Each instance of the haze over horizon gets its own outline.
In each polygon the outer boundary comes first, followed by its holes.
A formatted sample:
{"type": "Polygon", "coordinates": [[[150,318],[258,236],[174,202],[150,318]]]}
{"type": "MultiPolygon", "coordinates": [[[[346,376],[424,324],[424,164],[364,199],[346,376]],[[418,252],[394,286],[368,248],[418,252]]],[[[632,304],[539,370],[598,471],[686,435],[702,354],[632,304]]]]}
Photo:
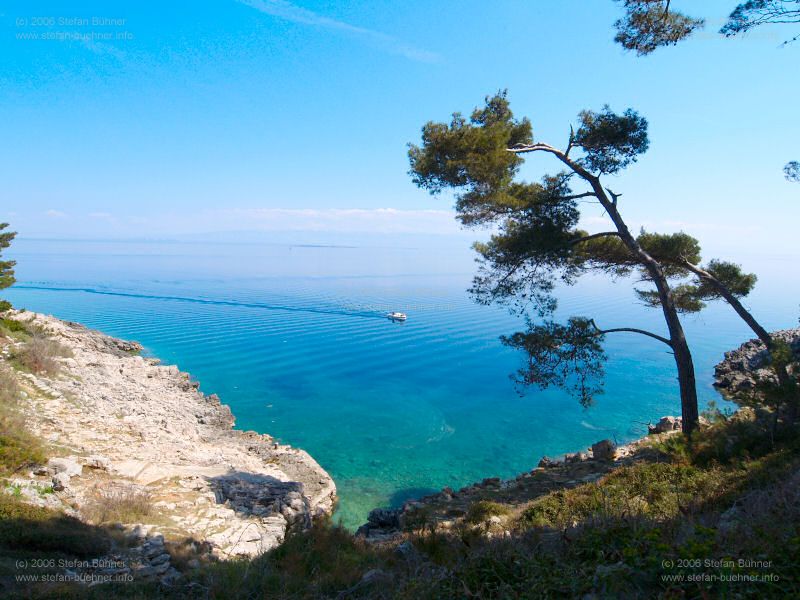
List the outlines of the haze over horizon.
{"type": "MultiPolygon", "coordinates": [[[[800,130],[790,98],[800,97],[800,79],[784,76],[796,66],[798,45],[779,48],[780,35],[769,27],[739,39],[727,40],[715,33],[730,3],[714,0],[695,7],[710,21],[705,31],[675,48],[639,59],[614,44],[611,24],[621,11],[613,2],[598,3],[589,14],[578,3],[464,2],[458,11],[417,1],[402,4],[359,1],[336,5],[319,1],[232,0],[209,6],[148,6],[131,3],[113,8],[98,1],[67,8],[56,2],[9,2],[0,15],[0,120],[4,133],[0,156],[6,168],[0,213],[24,237],[141,239],[241,232],[313,232],[298,238],[323,240],[360,234],[480,237],[486,234],[459,229],[449,197],[433,198],[414,186],[407,174],[406,143],[418,141],[420,128],[428,119],[446,120],[455,109],[467,113],[487,94],[507,87],[515,114],[531,118],[536,138],[562,145],[579,110],[609,104],[618,111],[631,105],[649,120],[651,149],[614,183],[632,226],[665,231],[686,230],[712,249],[731,250],[745,242],[750,250],[795,251],[792,233],[800,217],[800,187],[783,180],[781,167],[797,157],[800,130]],[[53,26],[33,26],[34,15],[53,16],[53,26]]],[[[531,178],[558,165],[533,156],[522,173],[531,178]]],[[[583,226],[596,231],[606,222],[600,212],[587,211],[583,226]]]]}

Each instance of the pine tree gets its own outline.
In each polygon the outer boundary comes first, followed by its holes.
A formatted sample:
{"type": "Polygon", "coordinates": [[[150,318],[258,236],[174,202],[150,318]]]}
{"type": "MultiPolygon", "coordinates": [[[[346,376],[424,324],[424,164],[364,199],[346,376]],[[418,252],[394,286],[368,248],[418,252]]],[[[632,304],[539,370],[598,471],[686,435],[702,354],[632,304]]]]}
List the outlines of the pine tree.
{"type": "Polygon", "coordinates": [[[476,243],[480,266],[470,291],[479,303],[506,303],[527,313],[528,329],[503,338],[505,344],[523,351],[528,357],[517,378],[521,383],[545,388],[554,385],[570,390],[586,406],[602,389],[605,355],[602,343],[607,334],[624,332],[644,335],[669,347],[675,361],[679,384],[684,431],[690,432],[699,421],[693,361],[679,314],[702,310],[706,302],[721,297],[746,313],[738,299],[748,294],[757,280],[733,264],[714,259],[702,267],[699,241],[684,233],[658,234],[643,231],[634,236],[621,214],[620,195],[605,187],[603,178],[630,166],[648,148],[647,121],[630,108],[619,115],[606,106],[600,112],[584,111],[579,114],[577,129],[572,128],[565,149],[534,140],[529,119],[515,119],[504,91],[486,99],[485,107],[475,109],[469,119],[456,112],[449,123],[428,123],[422,129],[422,146],[410,145],[411,174],[416,184],[434,194],[450,189],[455,193],[458,219],[467,226],[494,226],[496,231],[486,243],[476,243]],[[612,278],[635,273],[652,287],[636,290],[640,299],[663,313],[667,335],[630,327],[601,328],[591,316],[573,316],[563,324],[551,320],[557,302],[552,293],[558,281],[571,285],[588,272],[603,273],[612,278]],[[539,184],[516,180],[525,153],[546,153],[563,167],[560,172],[544,175],[539,184]],[[598,202],[613,222],[612,230],[590,234],[578,228],[581,201],[598,202]],[[531,308],[540,321],[533,322],[531,308]]]}
{"type": "MultiPolygon", "coordinates": [[[[0,223],[0,290],[10,287],[15,282],[14,273],[15,261],[2,261],[2,251],[9,247],[17,233],[4,231],[8,228],[8,223],[0,223]]],[[[7,310],[11,305],[5,301],[0,301],[0,311],[7,310]]]]}

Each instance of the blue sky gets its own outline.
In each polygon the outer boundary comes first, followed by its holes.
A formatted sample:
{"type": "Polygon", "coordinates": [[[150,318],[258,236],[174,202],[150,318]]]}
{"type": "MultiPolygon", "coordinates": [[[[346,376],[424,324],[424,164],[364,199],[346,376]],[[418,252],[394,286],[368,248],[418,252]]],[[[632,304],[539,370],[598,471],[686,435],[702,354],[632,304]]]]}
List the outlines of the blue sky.
{"type": "MultiPolygon", "coordinates": [[[[445,2],[222,0],[207,3],[107,2],[5,2],[0,8],[0,156],[3,167],[0,214],[25,236],[138,237],[201,234],[208,231],[283,230],[458,233],[448,197],[434,198],[414,187],[407,174],[406,143],[417,140],[424,121],[447,119],[452,110],[468,111],[490,92],[508,87],[513,109],[532,118],[536,138],[562,145],[578,110],[610,104],[616,111],[632,106],[650,121],[651,151],[611,183],[631,224],[663,230],[683,229],[722,249],[751,239],[754,245],[777,242],[779,251],[797,250],[796,226],[800,219],[800,185],[787,183],[780,174],[783,163],[800,157],[800,123],[796,115],[800,43],[780,49],[782,29],[763,29],[743,39],[727,40],[714,33],[734,1],[675,2],[709,18],[707,30],[688,42],[641,59],[625,53],[611,41],[620,6],[610,0],[518,0],[445,2]],[[118,20],[110,24],[92,23],[92,17],[118,20]]],[[[534,157],[523,174],[532,179],[556,165],[534,157]]],[[[602,227],[603,216],[589,211],[584,221],[589,229],[602,227]]]]}

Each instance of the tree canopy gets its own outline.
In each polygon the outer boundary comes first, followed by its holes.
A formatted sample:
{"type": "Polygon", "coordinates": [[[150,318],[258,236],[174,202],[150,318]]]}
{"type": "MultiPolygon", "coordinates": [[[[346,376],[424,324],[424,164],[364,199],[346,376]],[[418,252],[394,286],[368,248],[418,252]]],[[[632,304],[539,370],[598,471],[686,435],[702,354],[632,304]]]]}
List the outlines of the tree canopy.
{"type": "Polygon", "coordinates": [[[671,9],[669,0],[622,0],[625,8],[625,15],[614,23],[617,33],[614,40],[628,50],[634,51],[639,55],[650,54],[659,47],[676,44],[704,26],[705,20],[691,17],[671,9]]]}
{"type": "Polygon", "coordinates": [[[792,182],[796,182],[800,183],[800,161],[790,161],[784,168],[784,172],[786,179],[792,182]]]}
{"type": "MultiPolygon", "coordinates": [[[[617,33],[614,40],[628,50],[633,51],[640,55],[650,54],[660,47],[673,45],[686,38],[705,26],[704,19],[696,18],[675,10],[671,0],[616,0],[624,5],[624,16],[614,23],[617,33]]],[[[749,0],[735,5],[719,33],[727,37],[731,37],[749,32],[758,27],[770,24],[800,24],[800,0],[749,0]]],[[[784,45],[793,42],[800,38],[800,33],[785,40],[784,45]]]]}
{"type": "MultiPolygon", "coordinates": [[[[624,16],[613,23],[616,30],[615,41],[627,50],[635,52],[638,56],[648,55],[660,47],[674,45],[692,35],[695,31],[704,27],[705,23],[703,19],[695,18],[675,10],[670,0],[615,0],[623,4],[625,11],[624,16]]],[[[744,34],[760,26],[772,24],[800,24],[800,0],[750,0],[737,4],[719,32],[727,37],[744,34]]],[[[784,172],[786,179],[791,182],[800,182],[800,161],[791,161],[785,165],[784,172]]],[[[782,42],[784,46],[800,39],[800,33],[782,42]]]]}
{"type": "MultiPolygon", "coordinates": [[[[17,233],[5,231],[8,227],[8,223],[0,223],[0,290],[11,286],[15,282],[14,273],[15,261],[2,261],[2,251],[8,248],[16,235],[17,233]]],[[[8,302],[0,301],[0,310],[7,310],[10,306],[8,302]]]]}
{"type": "Polygon", "coordinates": [[[703,265],[699,240],[683,232],[665,234],[643,230],[634,236],[629,230],[619,210],[619,195],[601,183],[601,177],[617,173],[635,162],[648,148],[647,120],[630,108],[616,114],[608,105],[597,111],[582,110],[563,150],[534,139],[530,120],[513,116],[505,91],[485,99],[485,106],[474,110],[469,121],[456,112],[448,123],[429,122],[422,128],[422,145],[409,144],[410,174],[418,185],[436,195],[448,189],[454,193],[458,218],[466,225],[492,227],[488,241],[475,243],[479,267],[470,290],[477,302],[504,304],[525,317],[528,329],[501,338],[504,344],[524,352],[527,360],[515,377],[522,386],[563,387],[587,407],[603,389],[605,335],[613,333],[637,333],[669,346],[677,365],[685,430],[690,430],[698,418],[693,363],[678,315],[701,311],[710,301],[726,300],[757,334],[769,344],[770,337],[739,301],[753,290],[757,276],[744,272],[739,265],[714,258],[703,265]],[[571,285],[590,271],[614,278],[636,276],[635,296],[645,305],[662,310],[669,333],[665,334],[630,327],[601,328],[592,317],[576,315],[559,324],[553,317],[557,304],[553,291],[558,283],[571,285]],[[523,153],[542,152],[555,157],[563,170],[543,175],[537,183],[518,179],[523,153]],[[591,234],[579,228],[583,203],[599,204],[614,224],[611,230],[591,234]]]}
{"type": "MultiPolygon", "coordinates": [[[[800,0],[748,0],[737,5],[730,14],[726,23],[720,30],[722,34],[729,37],[748,32],[757,27],[768,24],[800,24],[800,0]]],[[[800,33],[788,39],[783,44],[788,44],[800,38],[800,33]]]]}
{"type": "Polygon", "coordinates": [[[645,232],[632,236],[617,207],[619,195],[602,186],[601,177],[617,173],[632,164],[648,149],[647,120],[630,108],[617,114],[609,106],[580,112],[564,150],[534,140],[530,121],[514,117],[505,92],[499,92],[474,111],[469,121],[456,112],[448,123],[429,122],[422,128],[422,145],[410,144],[409,153],[412,180],[435,195],[447,190],[454,192],[458,218],[467,226],[491,226],[492,232],[487,241],[475,244],[479,266],[470,291],[479,303],[503,303],[526,317],[528,329],[502,338],[503,342],[526,353],[527,361],[516,377],[521,384],[544,388],[555,385],[568,389],[586,406],[602,389],[604,354],[602,343],[607,334],[621,332],[640,333],[669,346],[676,358],[687,429],[697,420],[696,394],[691,356],[677,313],[698,310],[715,295],[689,267],[700,269],[700,243],[686,234],[661,235],[645,232]],[[640,291],[640,299],[663,310],[669,335],[628,327],[600,328],[591,317],[575,315],[562,324],[552,318],[557,305],[553,292],[559,282],[570,285],[587,272],[598,272],[617,277],[635,273],[655,288],[640,291]],[[523,153],[544,151],[557,159],[563,170],[544,174],[537,183],[518,179],[523,153]],[[615,229],[591,234],[580,228],[581,208],[586,201],[601,205],[611,218],[615,229]],[[670,280],[680,281],[673,292],[670,280]]]}

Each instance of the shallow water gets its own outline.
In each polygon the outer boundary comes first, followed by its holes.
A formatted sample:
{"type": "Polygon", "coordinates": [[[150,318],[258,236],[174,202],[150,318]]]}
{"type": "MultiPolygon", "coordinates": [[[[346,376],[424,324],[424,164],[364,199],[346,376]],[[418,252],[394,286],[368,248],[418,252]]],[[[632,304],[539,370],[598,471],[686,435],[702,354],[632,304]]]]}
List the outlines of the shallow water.
{"type": "MultiPolygon", "coordinates": [[[[425,246],[417,240],[383,246],[351,247],[159,242],[82,242],[18,240],[12,256],[18,260],[18,285],[2,294],[17,306],[84,323],[112,335],[141,341],[149,352],[194,374],[205,393],[216,393],[233,409],[238,427],[268,433],[309,451],[336,479],[341,501],[337,515],[348,527],[362,523],[371,507],[400,504],[405,499],[448,485],[455,488],[489,476],[508,477],[533,467],[541,456],[575,451],[607,436],[624,442],[645,432],[645,422],[680,412],[672,359],[657,342],[631,333],[609,337],[606,393],[587,411],[557,389],[520,395],[508,376],[520,366],[520,356],[500,345],[498,337],[522,327],[519,320],[500,308],[475,305],[465,293],[475,266],[464,240],[440,240],[425,246]],[[383,316],[393,309],[409,313],[406,323],[392,323],[383,316]]],[[[629,285],[590,280],[560,293],[562,314],[592,314],[602,326],[641,326],[663,331],[658,313],[635,304],[629,285]]],[[[717,305],[685,321],[695,358],[701,402],[719,398],[711,386],[713,366],[726,351],[752,336],[727,306],[717,305]]],[[[749,301],[767,327],[796,326],[798,282],[781,280],[780,258],[762,262],[760,286],[749,301]]]]}

